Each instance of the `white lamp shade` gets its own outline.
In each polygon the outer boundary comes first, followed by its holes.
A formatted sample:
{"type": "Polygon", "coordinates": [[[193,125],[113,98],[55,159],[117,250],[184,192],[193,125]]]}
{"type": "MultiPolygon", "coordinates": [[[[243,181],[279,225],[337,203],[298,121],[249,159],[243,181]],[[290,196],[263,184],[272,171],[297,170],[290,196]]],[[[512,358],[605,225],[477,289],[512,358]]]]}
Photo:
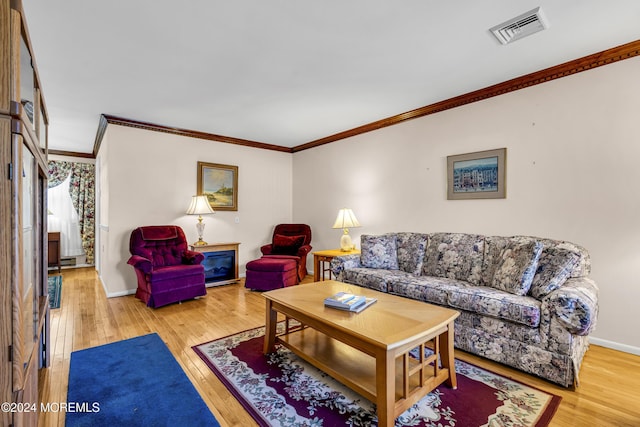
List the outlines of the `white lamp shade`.
{"type": "Polygon", "coordinates": [[[361,226],[354,214],[351,208],[342,208],[339,212],[335,222],[332,228],[336,229],[343,228],[348,228],[359,227],[361,226]]]}
{"type": "Polygon", "coordinates": [[[191,203],[186,212],[186,214],[194,215],[198,215],[211,214],[215,213],[211,207],[207,198],[204,194],[199,196],[192,196],[191,203]]]}

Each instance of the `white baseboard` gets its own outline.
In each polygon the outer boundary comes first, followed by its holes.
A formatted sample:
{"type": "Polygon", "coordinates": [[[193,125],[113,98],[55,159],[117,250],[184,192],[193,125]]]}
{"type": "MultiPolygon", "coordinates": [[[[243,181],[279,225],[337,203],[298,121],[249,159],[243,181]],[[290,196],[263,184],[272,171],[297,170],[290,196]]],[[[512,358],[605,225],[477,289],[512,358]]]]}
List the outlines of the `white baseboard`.
{"type": "Polygon", "coordinates": [[[102,279],[99,274],[100,283],[101,282],[107,298],[111,298],[129,295],[135,294],[136,293],[136,289],[132,289],[116,292],[108,292],[108,291],[102,279]]]}
{"type": "Polygon", "coordinates": [[[602,339],[591,336],[588,341],[593,344],[612,349],[636,355],[640,355],[640,347],[636,347],[607,340],[602,339]]]}
{"type": "Polygon", "coordinates": [[[122,296],[131,295],[136,293],[136,290],[134,289],[132,290],[127,290],[118,292],[108,293],[106,294],[107,298],[119,297],[122,296]]]}

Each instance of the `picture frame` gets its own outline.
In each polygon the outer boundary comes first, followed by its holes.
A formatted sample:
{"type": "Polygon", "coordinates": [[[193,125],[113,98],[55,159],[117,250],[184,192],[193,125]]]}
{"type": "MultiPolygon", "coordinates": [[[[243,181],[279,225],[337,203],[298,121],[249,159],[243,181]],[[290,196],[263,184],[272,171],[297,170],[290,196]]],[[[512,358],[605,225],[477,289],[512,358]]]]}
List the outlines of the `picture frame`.
{"type": "Polygon", "coordinates": [[[449,156],[447,158],[447,200],[476,199],[501,199],[506,198],[506,148],[496,149],[449,156]]]}
{"type": "Polygon", "coordinates": [[[238,211],[238,166],[218,164],[214,163],[197,162],[197,195],[206,195],[211,207],[215,211],[238,211]]]}

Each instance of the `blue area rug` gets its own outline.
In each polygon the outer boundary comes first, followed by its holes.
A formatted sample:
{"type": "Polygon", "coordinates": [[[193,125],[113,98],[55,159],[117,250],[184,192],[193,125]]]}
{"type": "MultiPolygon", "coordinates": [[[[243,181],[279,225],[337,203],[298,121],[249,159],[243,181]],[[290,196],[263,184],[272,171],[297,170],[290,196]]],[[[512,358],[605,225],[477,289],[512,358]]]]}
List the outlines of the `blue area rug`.
{"type": "Polygon", "coordinates": [[[52,309],[56,309],[60,308],[61,298],[62,275],[57,275],[55,276],[48,276],[48,284],[49,306],[52,309]]]}
{"type": "Polygon", "coordinates": [[[66,426],[114,427],[119,426],[219,426],[219,424],[163,341],[156,333],[78,351],[71,354],[66,417],[66,426]]]}

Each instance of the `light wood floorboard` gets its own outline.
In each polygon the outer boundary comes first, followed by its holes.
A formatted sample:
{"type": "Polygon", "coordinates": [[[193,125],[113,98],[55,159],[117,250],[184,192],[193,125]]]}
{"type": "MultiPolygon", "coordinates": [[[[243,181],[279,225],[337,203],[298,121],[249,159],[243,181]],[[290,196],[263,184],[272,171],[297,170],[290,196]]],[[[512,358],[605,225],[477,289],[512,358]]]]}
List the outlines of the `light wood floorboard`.
{"type": "MultiPolygon", "coordinates": [[[[45,403],[66,402],[70,356],[70,352],[155,332],[159,334],[222,426],[255,427],[255,422],[190,347],[265,324],[264,301],[260,293],[248,291],[240,284],[208,288],[207,297],[151,310],[132,295],[107,299],[96,273],[92,268],[63,270],[62,302],[60,309],[51,310],[51,366],[40,371],[40,401],[45,403]]],[[[566,389],[508,367],[456,350],[456,357],[563,397],[562,402],[552,421],[551,426],[640,426],[640,357],[598,346],[592,345],[585,357],[580,376],[580,386],[575,390],[566,389]]],[[[64,426],[64,413],[40,413],[39,426],[64,426]]],[[[311,277],[307,277],[304,282],[312,282],[311,277]]]]}

